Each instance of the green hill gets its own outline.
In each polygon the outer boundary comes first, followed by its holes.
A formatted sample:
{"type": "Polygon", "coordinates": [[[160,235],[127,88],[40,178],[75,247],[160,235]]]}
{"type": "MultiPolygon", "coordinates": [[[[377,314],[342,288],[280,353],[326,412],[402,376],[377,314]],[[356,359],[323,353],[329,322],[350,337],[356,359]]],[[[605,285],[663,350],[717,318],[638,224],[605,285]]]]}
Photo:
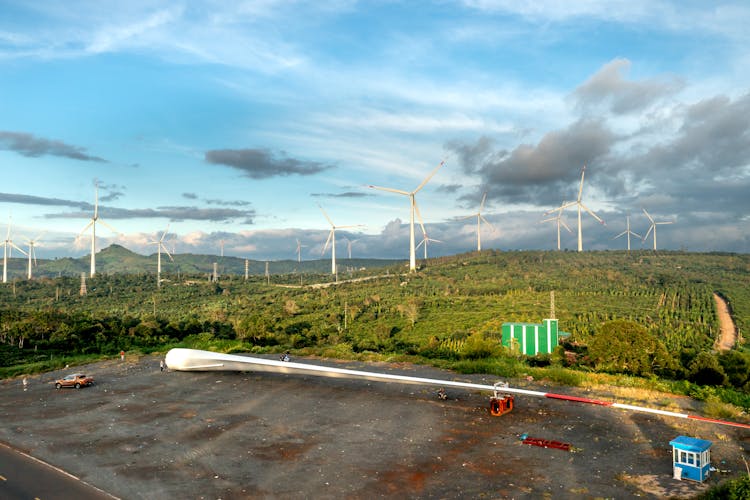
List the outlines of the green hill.
{"type": "MultiPolygon", "coordinates": [[[[245,275],[245,259],[237,257],[193,254],[175,254],[172,261],[167,255],[162,255],[162,273],[194,275],[206,275],[213,272],[213,264],[217,263],[219,275],[245,275]]],[[[113,244],[96,253],[96,269],[98,274],[155,274],[157,270],[157,254],[152,254],[147,256],[135,253],[120,245],[113,244]]],[[[79,276],[90,271],[90,254],[78,258],[38,259],[32,271],[34,277],[79,276]]],[[[270,274],[310,273],[324,273],[330,270],[330,258],[298,262],[292,260],[268,261],[270,274]]],[[[401,261],[382,259],[338,259],[337,263],[341,273],[346,274],[362,268],[371,269],[391,266],[401,261]]],[[[28,261],[24,258],[9,259],[8,274],[10,279],[26,279],[28,261]]],[[[266,261],[248,260],[248,275],[266,275],[266,261]]]]}

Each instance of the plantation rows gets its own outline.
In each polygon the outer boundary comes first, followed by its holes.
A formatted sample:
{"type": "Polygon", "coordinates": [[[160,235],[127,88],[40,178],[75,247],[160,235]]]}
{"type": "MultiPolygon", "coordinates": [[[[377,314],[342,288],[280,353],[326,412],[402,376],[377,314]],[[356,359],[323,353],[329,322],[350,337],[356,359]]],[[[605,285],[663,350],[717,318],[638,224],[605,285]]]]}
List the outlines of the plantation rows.
{"type": "Polygon", "coordinates": [[[652,370],[680,378],[698,371],[698,353],[705,352],[714,359],[713,370],[720,372],[718,358],[710,352],[719,331],[713,295],[717,291],[727,299],[741,333],[750,320],[750,260],[749,256],[642,252],[597,252],[580,254],[563,252],[487,252],[430,260],[416,274],[405,274],[401,267],[360,272],[353,276],[377,275],[381,278],[314,289],[307,284],[331,281],[330,275],[288,275],[246,280],[238,276],[226,276],[218,283],[208,283],[203,277],[167,276],[168,281],[158,289],[151,275],[102,275],[88,281],[88,296],[79,297],[80,279],[64,278],[23,281],[0,287],[0,343],[32,353],[32,349],[59,352],[116,352],[121,349],[166,346],[189,338],[239,340],[250,350],[319,348],[345,352],[400,353],[435,358],[475,358],[514,355],[499,347],[501,324],[506,321],[539,322],[550,315],[552,293],[560,330],[571,334],[565,345],[578,354],[573,365],[608,371],[652,370]],[[586,350],[605,335],[616,335],[626,342],[649,340],[653,358],[623,364],[597,362],[597,353],[586,350]],[[604,325],[622,321],[617,328],[607,330],[604,325]]]}

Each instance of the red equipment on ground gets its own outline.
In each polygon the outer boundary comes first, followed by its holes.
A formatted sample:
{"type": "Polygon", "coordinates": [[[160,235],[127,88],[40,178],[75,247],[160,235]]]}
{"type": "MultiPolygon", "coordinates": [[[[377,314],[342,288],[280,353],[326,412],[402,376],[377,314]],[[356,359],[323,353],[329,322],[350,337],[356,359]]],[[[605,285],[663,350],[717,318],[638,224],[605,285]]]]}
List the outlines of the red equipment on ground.
{"type": "Polygon", "coordinates": [[[525,444],[547,448],[551,448],[558,449],[566,451],[572,451],[572,446],[570,443],[566,443],[552,440],[548,440],[540,438],[530,437],[526,434],[522,434],[520,437],[524,445],[525,444]]]}
{"type": "Polygon", "coordinates": [[[514,396],[507,394],[499,395],[499,389],[507,388],[508,384],[507,383],[497,382],[494,386],[495,390],[493,395],[490,399],[490,414],[493,416],[500,416],[512,411],[514,404],[514,396]]]}

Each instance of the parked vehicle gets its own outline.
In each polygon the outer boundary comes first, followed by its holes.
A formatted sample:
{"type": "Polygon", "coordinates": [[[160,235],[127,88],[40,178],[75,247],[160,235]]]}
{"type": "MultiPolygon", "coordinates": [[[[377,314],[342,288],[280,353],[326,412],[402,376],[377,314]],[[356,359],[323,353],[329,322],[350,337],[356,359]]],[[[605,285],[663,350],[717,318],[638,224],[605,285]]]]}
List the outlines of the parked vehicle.
{"type": "Polygon", "coordinates": [[[74,373],[76,374],[71,374],[61,379],[55,380],[55,387],[58,389],[66,387],[72,387],[78,389],[82,387],[88,386],[94,383],[93,377],[88,376],[84,374],[78,373],[74,373]]]}

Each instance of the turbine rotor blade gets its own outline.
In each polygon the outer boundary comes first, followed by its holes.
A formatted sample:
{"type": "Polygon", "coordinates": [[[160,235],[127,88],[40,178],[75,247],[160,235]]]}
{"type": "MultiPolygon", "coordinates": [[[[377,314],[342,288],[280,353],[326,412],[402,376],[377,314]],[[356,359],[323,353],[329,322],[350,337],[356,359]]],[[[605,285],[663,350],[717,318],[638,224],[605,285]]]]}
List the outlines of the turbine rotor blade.
{"type": "Polygon", "coordinates": [[[332,227],[335,227],[334,223],[332,221],[328,215],[322,207],[323,206],[318,205],[321,211],[326,219],[332,227]]]}
{"type": "Polygon", "coordinates": [[[28,256],[28,254],[21,248],[14,243],[9,241],[9,245],[14,248],[21,252],[22,254],[28,256]]]}
{"type": "Polygon", "coordinates": [[[652,223],[653,225],[654,221],[653,219],[650,215],[646,210],[647,209],[643,208],[643,211],[647,217],[652,223]]]}
{"type": "Polygon", "coordinates": [[[375,189],[399,194],[408,196],[412,194],[411,193],[406,191],[396,189],[377,186],[371,185],[369,185],[369,187],[375,189]]]}
{"type": "Polygon", "coordinates": [[[172,256],[165,245],[163,243],[159,242],[158,241],[159,246],[160,246],[162,251],[170,258],[170,260],[174,262],[174,260],[172,256]]]}
{"type": "Polygon", "coordinates": [[[481,201],[479,209],[479,213],[481,213],[482,208],[483,209],[486,199],[487,193],[485,192],[481,201]]]}
{"type": "Polygon", "coordinates": [[[94,224],[94,219],[91,219],[87,225],[82,229],[76,238],[77,239],[88,229],[94,224]]]}
{"type": "Polygon", "coordinates": [[[479,215],[479,217],[485,224],[489,225],[492,230],[494,231],[496,230],[493,224],[487,220],[484,216],[479,215]]]}
{"type": "Polygon", "coordinates": [[[584,204],[580,203],[579,204],[584,210],[601,223],[601,224],[606,225],[606,224],[603,220],[587,207],[584,204]]]}
{"type": "Polygon", "coordinates": [[[325,252],[326,251],[331,239],[334,234],[334,229],[331,229],[331,230],[329,233],[328,237],[321,253],[322,256],[325,252]]]}
{"type": "Polygon", "coordinates": [[[414,206],[416,214],[418,217],[419,224],[422,230],[424,236],[427,234],[425,229],[423,220],[417,204],[415,200],[414,206]]]}
{"type": "Polygon", "coordinates": [[[585,170],[586,166],[584,165],[582,169],[582,172],[580,186],[577,201],[580,203],[582,196],[582,192],[584,181],[585,170]]]}
{"type": "Polygon", "coordinates": [[[442,160],[438,166],[432,171],[412,193],[413,194],[417,193],[420,190],[424,187],[427,183],[437,172],[444,164],[446,162],[447,158],[442,160]]]}
{"type": "Polygon", "coordinates": [[[168,233],[169,227],[169,223],[166,229],[162,235],[162,236],[159,241],[159,242],[163,242],[163,241],[168,233]]]}
{"type": "Polygon", "coordinates": [[[111,231],[117,234],[119,234],[119,232],[110,225],[104,221],[99,219],[99,220],[96,221],[98,222],[111,231]]]}

